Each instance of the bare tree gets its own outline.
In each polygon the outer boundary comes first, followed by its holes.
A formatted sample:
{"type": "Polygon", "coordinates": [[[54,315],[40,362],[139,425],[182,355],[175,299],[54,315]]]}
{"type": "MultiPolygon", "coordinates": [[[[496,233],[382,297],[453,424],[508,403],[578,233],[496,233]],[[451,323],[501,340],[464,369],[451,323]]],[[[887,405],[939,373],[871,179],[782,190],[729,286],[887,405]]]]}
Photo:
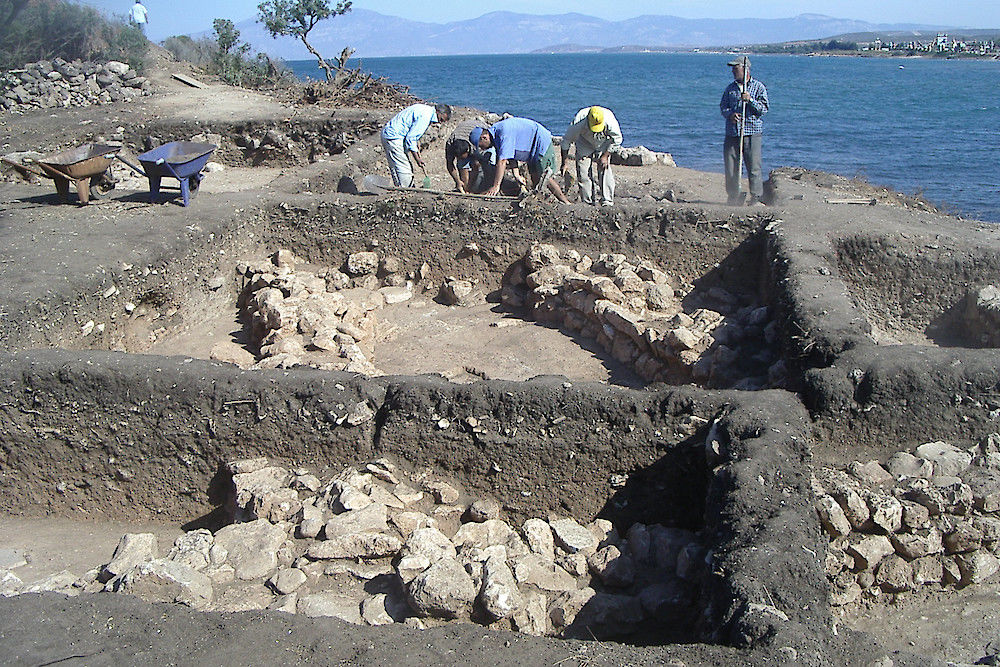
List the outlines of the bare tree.
{"type": "Polygon", "coordinates": [[[331,17],[345,14],[351,9],[352,1],[339,1],[332,7],[329,0],[269,0],[258,5],[260,14],[258,19],[275,39],[278,35],[295,37],[302,41],[310,53],[318,59],[318,67],[325,71],[327,81],[332,81],[335,75],[332,67],[308,41],[309,32],[321,21],[331,17]]]}

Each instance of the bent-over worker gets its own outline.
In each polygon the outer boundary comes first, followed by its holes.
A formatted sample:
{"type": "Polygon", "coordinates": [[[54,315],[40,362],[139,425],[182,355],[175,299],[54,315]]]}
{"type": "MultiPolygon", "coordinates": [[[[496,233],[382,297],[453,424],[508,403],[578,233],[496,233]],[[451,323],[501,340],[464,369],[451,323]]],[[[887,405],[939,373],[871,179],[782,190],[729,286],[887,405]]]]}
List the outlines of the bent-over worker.
{"type": "Polygon", "coordinates": [[[425,166],[420,155],[418,142],[432,123],[445,122],[450,118],[451,108],[444,104],[429,105],[425,104],[413,104],[397,114],[386,124],[381,133],[381,139],[393,181],[397,187],[411,187],[413,183],[413,171],[408,156],[412,156],[415,162],[425,171],[425,166]]]}
{"type": "Polygon", "coordinates": [[[445,165],[455,184],[456,192],[480,193],[491,185],[494,177],[496,158],[495,148],[483,151],[469,142],[470,132],[476,127],[486,126],[482,119],[471,119],[460,122],[445,144],[445,165]]]}
{"type": "Polygon", "coordinates": [[[588,204],[596,204],[599,196],[601,205],[608,206],[613,205],[615,182],[610,163],[610,152],[613,146],[621,146],[623,139],[619,123],[611,110],[597,105],[579,110],[563,137],[561,147],[561,171],[564,175],[569,173],[568,157],[571,145],[575,144],[575,157],[577,178],[581,201],[588,204]],[[593,179],[596,170],[596,186],[593,179]]]}
{"type": "Polygon", "coordinates": [[[545,127],[533,120],[525,118],[513,117],[498,122],[488,129],[476,126],[470,134],[470,141],[484,151],[495,145],[497,153],[497,164],[492,186],[483,194],[496,195],[500,192],[502,182],[510,160],[525,162],[532,180],[532,185],[536,187],[544,176],[547,187],[558,200],[564,203],[570,203],[553,176],[556,172],[556,163],[551,134],[545,127]]]}

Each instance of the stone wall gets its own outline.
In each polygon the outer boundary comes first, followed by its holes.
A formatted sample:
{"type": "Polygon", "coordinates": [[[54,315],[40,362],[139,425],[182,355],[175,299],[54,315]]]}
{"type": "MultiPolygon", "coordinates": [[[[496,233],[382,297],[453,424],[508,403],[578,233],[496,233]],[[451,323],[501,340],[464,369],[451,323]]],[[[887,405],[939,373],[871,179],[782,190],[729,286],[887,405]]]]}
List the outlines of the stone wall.
{"type": "Polygon", "coordinates": [[[19,114],[34,109],[81,107],[132,100],[137,97],[150,94],[150,85],[147,79],[141,76],[127,64],[116,61],[101,63],[74,61],[70,63],[58,57],[54,60],[32,63],[20,70],[12,70],[0,75],[0,108],[19,114]]]}
{"type": "Polygon", "coordinates": [[[941,441],[925,443],[911,452],[896,452],[884,465],[876,461],[852,463],[847,470],[823,469],[817,473],[817,512],[829,540],[825,569],[831,584],[831,604],[839,607],[862,601],[889,601],[925,586],[955,588],[981,583],[1000,570],[1000,441],[1000,434],[993,434],[967,451],[941,441]]]}

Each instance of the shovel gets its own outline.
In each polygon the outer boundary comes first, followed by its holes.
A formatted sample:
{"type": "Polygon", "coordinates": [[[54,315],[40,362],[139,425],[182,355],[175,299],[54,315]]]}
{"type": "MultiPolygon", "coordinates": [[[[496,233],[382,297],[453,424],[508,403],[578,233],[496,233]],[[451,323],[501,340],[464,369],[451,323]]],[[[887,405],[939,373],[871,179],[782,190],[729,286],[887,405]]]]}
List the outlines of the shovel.
{"type": "Polygon", "coordinates": [[[422,189],[431,189],[431,180],[429,176],[426,171],[426,169],[422,163],[420,165],[423,172],[424,176],[422,183],[422,189]]]}

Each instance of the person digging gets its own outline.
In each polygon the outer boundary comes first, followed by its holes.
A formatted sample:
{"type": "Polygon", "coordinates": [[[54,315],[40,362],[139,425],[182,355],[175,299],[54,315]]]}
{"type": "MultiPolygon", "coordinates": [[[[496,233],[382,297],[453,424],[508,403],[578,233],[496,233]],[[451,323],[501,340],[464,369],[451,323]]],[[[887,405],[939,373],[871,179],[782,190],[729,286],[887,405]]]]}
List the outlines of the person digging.
{"type": "Polygon", "coordinates": [[[525,118],[514,117],[500,121],[487,130],[481,127],[474,128],[470,134],[470,142],[482,150],[495,146],[497,154],[496,168],[492,185],[484,194],[491,195],[498,195],[510,160],[526,163],[534,187],[544,180],[547,187],[560,202],[570,203],[553,176],[556,172],[556,163],[551,134],[545,127],[535,121],[525,118]]]}

